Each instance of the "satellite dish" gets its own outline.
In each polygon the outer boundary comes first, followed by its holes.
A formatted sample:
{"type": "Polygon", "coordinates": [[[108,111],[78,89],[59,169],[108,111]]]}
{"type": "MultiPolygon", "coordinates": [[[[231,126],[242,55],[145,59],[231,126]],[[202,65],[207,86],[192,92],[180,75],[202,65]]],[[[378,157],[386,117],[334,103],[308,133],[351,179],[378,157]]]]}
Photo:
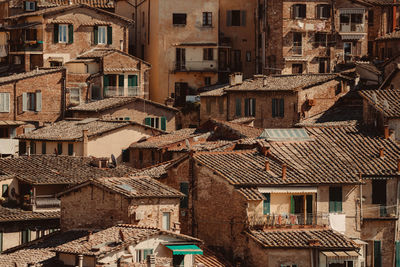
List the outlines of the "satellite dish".
{"type": "Polygon", "coordinates": [[[117,162],[115,157],[112,153],[111,156],[112,164],[116,167],[117,166],[117,162]]]}

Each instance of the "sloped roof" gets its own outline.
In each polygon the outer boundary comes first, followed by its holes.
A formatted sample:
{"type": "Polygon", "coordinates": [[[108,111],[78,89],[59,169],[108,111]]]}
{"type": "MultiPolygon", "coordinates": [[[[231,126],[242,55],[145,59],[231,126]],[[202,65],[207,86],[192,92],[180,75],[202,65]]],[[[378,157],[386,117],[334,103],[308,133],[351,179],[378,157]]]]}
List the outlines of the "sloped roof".
{"type": "Polygon", "coordinates": [[[395,40],[400,39],[400,30],[396,30],[398,31],[394,31],[386,34],[375,39],[379,41],[384,40],[395,40]]]}
{"type": "Polygon", "coordinates": [[[58,211],[36,212],[31,211],[27,211],[17,208],[9,208],[2,206],[0,206],[0,222],[10,222],[39,220],[54,219],[59,219],[60,217],[60,212],[58,211]]]}
{"type": "Polygon", "coordinates": [[[281,229],[283,230],[249,230],[246,234],[264,248],[308,248],[331,249],[358,250],[359,248],[357,244],[349,238],[344,235],[329,229],[317,229],[287,230],[281,229]]]}
{"type": "Polygon", "coordinates": [[[92,49],[87,51],[77,56],[78,59],[83,59],[102,58],[111,55],[115,53],[118,53],[131,58],[135,60],[139,61],[149,66],[151,66],[151,64],[150,63],[143,60],[118,49],[112,48],[94,48],[92,49]]]}
{"type": "Polygon", "coordinates": [[[131,148],[153,148],[160,149],[164,146],[166,146],[179,142],[186,140],[184,139],[192,138],[192,137],[200,135],[195,128],[184,128],[186,129],[177,130],[167,134],[149,137],[146,140],[137,142],[130,145],[131,148]]]}
{"type": "Polygon", "coordinates": [[[136,170],[123,165],[119,165],[115,168],[109,168],[101,169],[91,164],[93,159],[89,157],[77,157],[58,155],[33,155],[29,156],[23,156],[12,158],[0,158],[0,168],[2,172],[8,175],[12,175],[18,179],[30,184],[75,184],[83,182],[92,178],[107,177],[119,177],[127,175],[134,172],[136,170]]]}
{"type": "Polygon", "coordinates": [[[19,80],[30,78],[43,75],[59,72],[63,71],[65,69],[61,68],[52,68],[50,69],[42,69],[34,70],[29,72],[25,72],[11,75],[2,77],[0,77],[0,84],[12,82],[19,80]]]}
{"type": "MultiPolygon", "coordinates": [[[[42,1],[38,1],[38,7],[42,8],[45,7],[67,6],[71,4],[84,4],[88,5],[92,7],[100,8],[111,9],[115,7],[115,5],[114,1],[106,0],[40,0],[42,1]]],[[[23,4],[24,1],[20,0],[13,0],[11,1],[10,2],[10,8],[22,8],[23,4]]]]}
{"type": "Polygon", "coordinates": [[[383,113],[385,117],[394,118],[400,118],[400,89],[387,89],[385,90],[370,90],[360,91],[360,95],[371,105],[377,110],[383,113]]]}

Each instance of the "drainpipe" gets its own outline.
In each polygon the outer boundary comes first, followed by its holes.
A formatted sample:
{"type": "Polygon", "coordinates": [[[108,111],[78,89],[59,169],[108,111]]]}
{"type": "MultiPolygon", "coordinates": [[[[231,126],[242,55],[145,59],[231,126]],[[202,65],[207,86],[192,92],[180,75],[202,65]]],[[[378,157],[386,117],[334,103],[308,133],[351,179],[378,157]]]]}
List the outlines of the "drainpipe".
{"type": "MultiPolygon", "coordinates": [[[[399,226],[398,222],[398,218],[395,222],[394,240],[395,241],[393,245],[393,267],[396,267],[396,244],[395,246],[396,238],[399,226]]],[[[396,200],[396,215],[397,219],[399,215],[399,196],[400,184],[397,178],[397,183],[396,200]]],[[[400,166],[399,162],[398,160],[398,165],[397,169],[399,172],[400,166]]]]}
{"type": "MultiPolygon", "coordinates": [[[[396,5],[393,5],[393,15],[392,17],[393,21],[393,25],[392,32],[395,32],[396,30],[396,25],[397,27],[396,23],[397,23],[396,21],[397,9],[396,5]]],[[[396,3],[396,0],[393,0],[393,3],[396,3]]]]}
{"type": "Polygon", "coordinates": [[[88,130],[82,130],[83,142],[83,149],[82,154],[83,154],[82,156],[86,157],[88,154],[88,130]]]}

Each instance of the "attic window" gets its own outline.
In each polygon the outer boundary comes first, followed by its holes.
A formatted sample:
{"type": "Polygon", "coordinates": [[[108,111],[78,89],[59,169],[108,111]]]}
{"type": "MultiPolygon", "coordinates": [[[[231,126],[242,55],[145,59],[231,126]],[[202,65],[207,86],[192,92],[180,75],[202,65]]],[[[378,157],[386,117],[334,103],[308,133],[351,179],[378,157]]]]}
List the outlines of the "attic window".
{"type": "Polygon", "coordinates": [[[35,11],[36,7],[36,2],[32,1],[25,1],[25,11],[35,11]]]}

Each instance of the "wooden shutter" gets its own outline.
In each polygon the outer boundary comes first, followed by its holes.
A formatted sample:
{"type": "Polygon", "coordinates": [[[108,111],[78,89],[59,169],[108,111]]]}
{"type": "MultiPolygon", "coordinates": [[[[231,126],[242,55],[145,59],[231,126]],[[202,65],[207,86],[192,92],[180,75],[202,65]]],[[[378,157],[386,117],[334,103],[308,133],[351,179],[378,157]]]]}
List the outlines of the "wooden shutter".
{"type": "Polygon", "coordinates": [[[241,114],[241,100],[240,98],[236,98],[236,111],[235,109],[236,113],[235,111],[236,116],[241,116],[242,112],[241,114]]]}
{"type": "Polygon", "coordinates": [[[246,117],[249,116],[249,98],[246,98],[245,101],[245,109],[244,112],[245,110],[245,115],[246,117]]]}
{"type": "Polygon", "coordinates": [[[279,115],[280,117],[284,117],[284,100],[283,98],[279,100],[279,115]]]}
{"type": "Polygon", "coordinates": [[[241,26],[246,26],[246,11],[244,10],[245,11],[241,11],[241,26]]]}
{"type": "Polygon", "coordinates": [[[28,104],[27,99],[27,93],[23,93],[22,96],[22,110],[23,112],[28,110],[26,109],[28,108],[27,105],[28,104]]]}
{"type": "Polygon", "coordinates": [[[165,131],[166,129],[166,117],[161,117],[161,130],[165,131]]]}
{"type": "Polygon", "coordinates": [[[265,215],[270,213],[270,193],[266,193],[262,195],[266,198],[265,199],[263,202],[263,214],[265,215]]]}
{"type": "Polygon", "coordinates": [[[276,117],[277,116],[276,109],[277,103],[277,99],[272,99],[272,117],[276,117]]]}
{"type": "Polygon", "coordinates": [[[54,43],[58,43],[59,33],[59,26],[58,24],[54,24],[53,33],[53,41],[54,43]]]}
{"type": "Polygon", "coordinates": [[[103,97],[107,95],[108,91],[109,81],[109,79],[108,75],[103,75],[103,97]]]}
{"type": "Polygon", "coordinates": [[[290,197],[290,213],[293,214],[295,213],[295,204],[294,197],[292,194],[290,197]]]}
{"type": "Polygon", "coordinates": [[[395,263],[395,267],[400,267],[400,241],[395,241],[395,248],[396,252],[395,261],[396,265],[395,263]]]}
{"type": "Polygon", "coordinates": [[[321,5],[317,5],[316,8],[316,18],[319,18],[317,19],[321,18],[321,5]]]}
{"type": "Polygon", "coordinates": [[[146,117],[145,120],[145,125],[150,126],[151,126],[151,118],[150,117],[146,117]]]}
{"type": "Polygon", "coordinates": [[[41,91],[36,91],[36,109],[34,110],[39,111],[43,110],[42,109],[42,95],[41,91]]]}
{"type": "Polygon", "coordinates": [[[252,105],[251,116],[255,116],[256,114],[256,99],[254,98],[250,100],[252,100],[252,105]]]}
{"type": "Polygon", "coordinates": [[[129,75],[128,78],[128,86],[137,86],[138,84],[138,80],[137,75],[129,75]]]}
{"type": "Polygon", "coordinates": [[[74,29],[73,31],[73,26],[74,25],[70,24],[68,26],[68,43],[71,43],[69,44],[73,43],[73,35],[74,29]]]}
{"type": "Polygon", "coordinates": [[[94,44],[97,45],[98,43],[98,26],[94,26],[93,33],[94,31],[94,44]]]}
{"type": "Polygon", "coordinates": [[[0,111],[5,112],[10,112],[10,94],[8,93],[3,93],[1,94],[0,95],[0,111]]]}
{"type": "Polygon", "coordinates": [[[107,44],[112,44],[112,28],[111,26],[107,26],[107,44]]]}
{"type": "Polygon", "coordinates": [[[185,196],[182,200],[181,198],[180,204],[180,208],[188,208],[188,192],[189,194],[188,187],[188,183],[186,182],[181,182],[180,185],[180,192],[186,195],[185,196]]]}
{"type": "Polygon", "coordinates": [[[382,263],[381,246],[381,241],[379,240],[375,240],[374,243],[374,267],[382,267],[382,263]]]}
{"type": "Polygon", "coordinates": [[[227,20],[227,26],[231,26],[232,24],[232,12],[233,11],[229,10],[227,12],[227,18],[226,16],[227,20]]]}
{"type": "Polygon", "coordinates": [[[122,87],[123,89],[124,85],[124,75],[119,75],[118,78],[118,83],[119,87],[122,87]]]}

